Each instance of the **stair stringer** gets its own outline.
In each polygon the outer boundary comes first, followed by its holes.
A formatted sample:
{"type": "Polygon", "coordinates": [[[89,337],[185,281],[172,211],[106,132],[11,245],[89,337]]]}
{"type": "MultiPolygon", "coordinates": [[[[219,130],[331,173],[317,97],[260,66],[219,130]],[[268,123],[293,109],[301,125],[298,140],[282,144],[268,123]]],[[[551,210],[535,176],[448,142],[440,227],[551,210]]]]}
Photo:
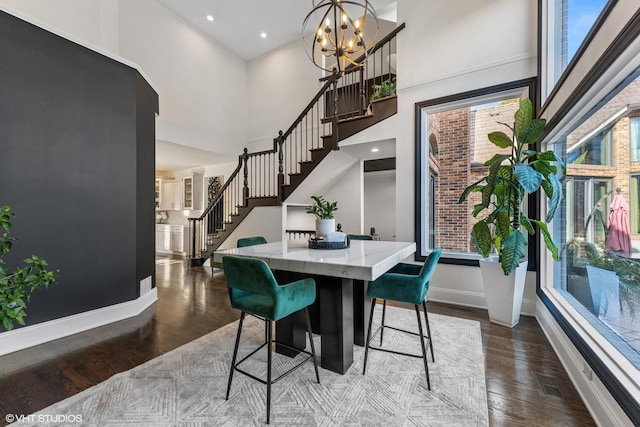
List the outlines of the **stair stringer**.
{"type": "Polygon", "coordinates": [[[394,115],[379,122],[372,126],[362,130],[359,132],[339,142],[339,147],[343,147],[360,144],[391,139],[395,140],[398,133],[398,115],[394,115]]]}

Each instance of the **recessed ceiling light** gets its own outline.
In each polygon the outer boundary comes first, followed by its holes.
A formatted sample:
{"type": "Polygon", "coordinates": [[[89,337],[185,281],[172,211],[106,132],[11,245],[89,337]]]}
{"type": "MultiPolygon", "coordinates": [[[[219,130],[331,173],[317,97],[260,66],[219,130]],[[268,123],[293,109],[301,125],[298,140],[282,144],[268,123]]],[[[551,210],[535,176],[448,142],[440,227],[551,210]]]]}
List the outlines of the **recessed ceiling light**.
{"type": "Polygon", "coordinates": [[[260,36],[263,38],[267,38],[267,34],[265,32],[261,32],[263,33],[260,33],[260,36]]]}
{"type": "Polygon", "coordinates": [[[379,152],[379,149],[377,148],[372,148],[371,151],[372,152],[374,153],[379,152]]]}
{"type": "Polygon", "coordinates": [[[209,22],[213,22],[214,21],[214,17],[211,15],[207,15],[206,18],[209,22]]]}

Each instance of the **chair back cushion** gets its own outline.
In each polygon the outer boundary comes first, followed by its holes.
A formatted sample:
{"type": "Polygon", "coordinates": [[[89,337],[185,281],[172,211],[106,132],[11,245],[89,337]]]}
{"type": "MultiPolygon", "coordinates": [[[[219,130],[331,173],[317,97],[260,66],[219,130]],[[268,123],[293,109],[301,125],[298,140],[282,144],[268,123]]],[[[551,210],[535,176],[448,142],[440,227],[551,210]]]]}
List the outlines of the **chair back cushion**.
{"type": "Polygon", "coordinates": [[[264,237],[260,236],[252,236],[254,237],[250,237],[242,238],[237,240],[237,246],[238,248],[256,245],[268,243],[264,237]]]}
{"type": "Polygon", "coordinates": [[[373,236],[371,235],[364,235],[352,234],[348,234],[349,239],[352,240],[373,240],[373,236]]]}
{"type": "Polygon", "coordinates": [[[419,275],[422,283],[427,285],[433,274],[440,258],[442,252],[442,248],[437,248],[432,251],[423,265],[419,275]]]}
{"type": "MultiPolygon", "coordinates": [[[[242,257],[227,255],[222,258],[227,286],[231,289],[237,289],[245,292],[262,295],[270,297],[274,297],[277,284],[272,272],[264,261],[256,258],[242,257]]],[[[233,304],[234,293],[230,292],[233,304]]]]}

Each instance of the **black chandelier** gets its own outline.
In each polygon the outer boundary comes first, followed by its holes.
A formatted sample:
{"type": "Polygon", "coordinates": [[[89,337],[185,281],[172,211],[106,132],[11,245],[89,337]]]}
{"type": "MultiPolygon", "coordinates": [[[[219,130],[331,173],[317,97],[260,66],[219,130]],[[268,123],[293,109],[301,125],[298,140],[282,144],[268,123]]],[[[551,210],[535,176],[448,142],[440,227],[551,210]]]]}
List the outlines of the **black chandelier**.
{"type": "Polygon", "coordinates": [[[374,45],[378,32],[378,21],[375,11],[368,0],[322,0],[318,2],[314,0],[312,9],[304,20],[302,29],[305,42],[307,46],[307,52],[314,65],[329,72],[335,69],[342,71],[350,64],[356,66],[362,65],[368,53],[374,45]]]}

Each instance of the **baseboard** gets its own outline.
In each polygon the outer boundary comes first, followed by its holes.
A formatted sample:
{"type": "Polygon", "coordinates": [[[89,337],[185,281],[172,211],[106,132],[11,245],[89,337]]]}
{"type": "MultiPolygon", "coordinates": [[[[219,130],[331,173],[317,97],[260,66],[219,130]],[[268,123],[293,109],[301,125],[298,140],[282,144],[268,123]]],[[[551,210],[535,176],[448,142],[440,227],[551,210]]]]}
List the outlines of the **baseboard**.
{"type": "Polygon", "coordinates": [[[602,426],[632,426],[631,422],[597,376],[589,371],[585,373],[586,362],[548,310],[540,300],[537,306],[536,316],[537,320],[581,398],[597,425],[602,426]]]}
{"type": "Polygon", "coordinates": [[[153,288],[148,292],[134,300],[54,320],[20,328],[0,333],[0,356],[58,339],[124,319],[136,316],[157,301],[157,288],[153,288]]]}
{"type": "MultiPolygon", "coordinates": [[[[478,308],[487,309],[485,293],[455,290],[435,287],[429,287],[428,296],[429,301],[433,301],[450,304],[478,308]]],[[[536,316],[536,301],[524,298],[523,299],[521,311],[521,315],[532,317],[536,316]]]]}

